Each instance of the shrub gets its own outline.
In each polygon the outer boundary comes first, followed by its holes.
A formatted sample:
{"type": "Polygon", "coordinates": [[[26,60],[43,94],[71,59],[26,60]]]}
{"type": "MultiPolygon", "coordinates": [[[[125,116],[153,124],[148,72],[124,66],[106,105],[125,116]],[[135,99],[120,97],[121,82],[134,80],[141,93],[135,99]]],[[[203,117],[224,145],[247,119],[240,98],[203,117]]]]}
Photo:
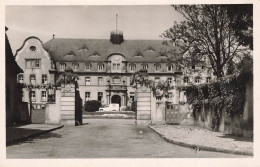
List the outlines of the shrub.
{"type": "Polygon", "coordinates": [[[84,110],[88,112],[93,112],[98,111],[101,106],[101,102],[96,100],[92,100],[90,101],[86,101],[84,105],[84,110]]]}

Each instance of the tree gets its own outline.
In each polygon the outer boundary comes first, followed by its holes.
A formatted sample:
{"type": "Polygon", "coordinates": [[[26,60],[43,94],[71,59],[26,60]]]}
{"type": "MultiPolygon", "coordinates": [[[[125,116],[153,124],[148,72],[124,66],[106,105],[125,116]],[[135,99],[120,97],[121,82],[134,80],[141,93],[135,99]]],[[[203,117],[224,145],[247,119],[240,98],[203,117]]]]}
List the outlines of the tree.
{"type": "MultiPolygon", "coordinates": [[[[240,59],[245,54],[250,54],[250,48],[242,42],[241,38],[236,34],[236,30],[234,30],[235,21],[240,18],[230,19],[227,5],[174,5],[175,10],[182,14],[186,20],[179,23],[175,22],[173,26],[162,34],[162,37],[175,43],[175,45],[179,46],[182,52],[177,53],[172,50],[168,50],[167,53],[173,56],[175,60],[182,64],[182,66],[187,67],[191,67],[195,65],[199,64],[207,69],[213,70],[213,74],[218,78],[219,78],[225,75],[225,69],[227,68],[227,64],[232,61],[240,59]]],[[[165,44],[169,44],[169,42],[165,42],[165,44]]]]}
{"type": "Polygon", "coordinates": [[[241,5],[237,4],[232,4],[234,5],[226,5],[227,9],[227,15],[231,21],[231,26],[235,32],[235,34],[238,38],[238,40],[245,46],[249,46],[253,51],[253,5],[251,4],[245,4],[241,5]]]}

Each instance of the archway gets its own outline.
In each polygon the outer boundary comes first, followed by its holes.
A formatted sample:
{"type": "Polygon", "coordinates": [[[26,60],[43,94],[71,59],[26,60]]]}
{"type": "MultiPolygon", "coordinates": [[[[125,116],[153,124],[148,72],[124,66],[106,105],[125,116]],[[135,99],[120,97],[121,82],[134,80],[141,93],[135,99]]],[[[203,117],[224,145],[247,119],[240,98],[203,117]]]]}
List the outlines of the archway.
{"type": "Polygon", "coordinates": [[[115,103],[119,104],[120,108],[121,106],[121,97],[118,95],[113,95],[111,99],[111,103],[115,103]]]}

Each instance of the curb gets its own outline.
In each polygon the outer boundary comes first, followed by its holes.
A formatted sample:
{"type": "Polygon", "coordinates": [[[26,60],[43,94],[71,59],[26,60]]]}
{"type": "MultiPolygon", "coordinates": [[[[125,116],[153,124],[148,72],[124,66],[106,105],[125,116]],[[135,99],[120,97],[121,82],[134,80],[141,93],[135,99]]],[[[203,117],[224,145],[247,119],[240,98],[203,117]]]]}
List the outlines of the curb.
{"type": "Polygon", "coordinates": [[[200,145],[190,144],[186,143],[173,140],[166,137],[156,130],[150,125],[148,127],[153,131],[156,133],[165,140],[170,143],[181,146],[185,147],[194,148],[194,146],[196,146],[200,148],[202,150],[207,151],[220,152],[234,154],[240,155],[253,156],[253,152],[243,151],[235,151],[227,149],[212,147],[200,145]]]}
{"type": "Polygon", "coordinates": [[[58,126],[58,127],[47,130],[41,131],[43,132],[36,133],[26,136],[24,136],[20,138],[14,139],[7,141],[6,142],[6,146],[19,142],[27,140],[29,138],[35,137],[43,134],[48,133],[55,130],[60,129],[64,127],[64,125],[62,125],[58,126]]]}

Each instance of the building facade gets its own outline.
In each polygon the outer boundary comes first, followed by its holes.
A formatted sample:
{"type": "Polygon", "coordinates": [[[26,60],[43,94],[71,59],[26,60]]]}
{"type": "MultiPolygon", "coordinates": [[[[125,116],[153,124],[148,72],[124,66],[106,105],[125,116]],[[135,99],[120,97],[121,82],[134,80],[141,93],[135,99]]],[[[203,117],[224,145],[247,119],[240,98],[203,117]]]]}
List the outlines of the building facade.
{"type": "MultiPolygon", "coordinates": [[[[63,73],[66,68],[70,67],[79,77],[78,83],[80,95],[83,100],[83,104],[89,100],[99,100],[103,104],[118,103],[123,108],[130,106],[134,100],[135,92],[130,82],[130,78],[133,73],[142,69],[147,70],[150,78],[157,82],[164,80],[168,82],[173,86],[176,85],[185,84],[190,82],[189,78],[182,74],[182,67],[177,63],[172,63],[168,61],[167,50],[174,48],[178,53],[179,49],[169,42],[168,45],[163,44],[163,40],[124,40],[122,31],[112,31],[110,35],[110,39],[74,39],[54,38],[44,44],[36,37],[31,37],[26,39],[22,47],[17,51],[16,60],[25,73],[18,75],[18,81],[27,83],[36,84],[55,83],[58,77],[63,73]]],[[[44,89],[40,89],[31,94],[32,102],[42,103],[46,102],[48,98],[48,92],[44,89]]],[[[180,98],[184,98],[184,93],[173,89],[169,92],[168,101],[175,103],[179,103],[180,98]]],[[[24,100],[28,101],[29,97],[28,92],[24,92],[24,100]]],[[[194,81],[198,83],[202,81],[201,78],[194,81]]],[[[205,76],[202,77],[205,81],[205,76]]]]}
{"type": "Polygon", "coordinates": [[[49,53],[44,49],[42,41],[36,37],[28,37],[24,42],[21,48],[17,50],[15,57],[17,64],[23,69],[23,73],[19,73],[17,76],[17,82],[24,85],[22,96],[23,102],[33,103],[32,107],[35,109],[39,109],[44,108],[44,104],[49,101],[50,101],[50,97],[53,97],[53,94],[50,88],[50,84],[54,85],[55,81],[55,70],[53,62],[50,57],[49,53]]]}

